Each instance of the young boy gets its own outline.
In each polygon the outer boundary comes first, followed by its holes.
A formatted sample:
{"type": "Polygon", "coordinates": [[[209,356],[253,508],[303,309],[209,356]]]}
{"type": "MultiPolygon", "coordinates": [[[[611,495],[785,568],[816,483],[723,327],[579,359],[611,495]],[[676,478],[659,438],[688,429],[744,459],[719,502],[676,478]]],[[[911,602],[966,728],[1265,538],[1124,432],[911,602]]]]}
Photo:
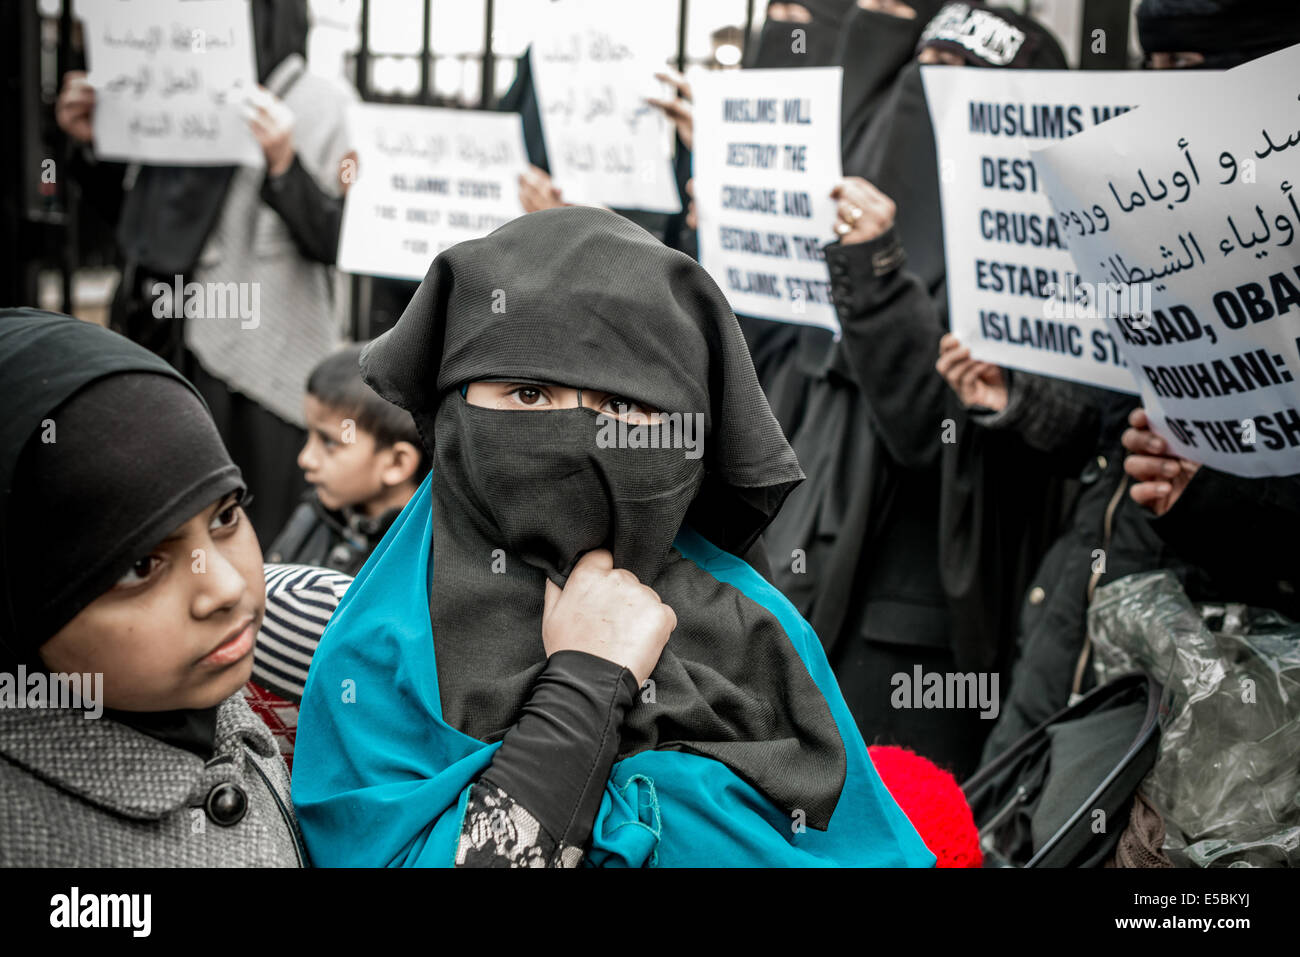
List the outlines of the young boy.
{"type": "Polygon", "coordinates": [[[317,565],[355,575],[420,484],[429,468],[412,416],[379,396],[362,381],[358,364],[362,345],[353,345],[340,350],[317,365],[308,379],[305,406],[309,437],[297,460],[308,482],[314,486],[267,551],[267,561],[317,565]]]}
{"type": "Polygon", "coordinates": [[[115,333],[79,320],[28,309],[0,310],[0,527],[0,866],[299,866],[305,861],[289,796],[288,774],[269,732],[237,693],[253,671],[255,642],[268,609],[258,540],[243,510],[244,485],[197,390],[164,361],[115,333]]]}

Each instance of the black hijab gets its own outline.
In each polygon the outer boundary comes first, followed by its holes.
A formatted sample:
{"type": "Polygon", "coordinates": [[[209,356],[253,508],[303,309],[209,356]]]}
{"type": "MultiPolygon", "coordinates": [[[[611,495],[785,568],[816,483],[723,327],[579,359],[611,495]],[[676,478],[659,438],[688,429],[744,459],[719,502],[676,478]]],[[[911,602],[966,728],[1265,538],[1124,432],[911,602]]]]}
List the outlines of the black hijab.
{"type": "MultiPolygon", "coordinates": [[[[900,70],[880,106],[865,127],[845,139],[844,174],[864,177],[897,203],[896,229],[908,257],[908,269],[920,278],[928,290],[936,292],[945,274],[945,267],[936,146],[919,64],[913,60],[900,70]]],[[[988,58],[994,53],[1011,56],[1009,68],[1040,69],[1066,69],[1065,55],[1051,33],[1031,19],[1001,8],[950,2],[925,25],[915,54],[928,46],[959,53],[969,66],[1001,66],[988,58]],[[968,39],[978,23],[986,26],[978,36],[990,35],[990,26],[1000,26],[1016,47],[981,45],[968,39]],[[970,48],[957,41],[957,37],[967,38],[970,48]]]]}
{"type": "MultiPolygon", "coordinates": [[[[135,183],[124,199],[116,237],[121,253],[148,275],[168,278],[191,270],[219,216],[235,166],[162,166],[148,165],[140,167],[135,183]]],[[[295,53],[305,57],[309,23],[306,0],[252,0],[254,50],[258,82],[264,84],[284,58],[295,53]]]]}
{"type": "Polygon", "coordinates": [[[853,7],[853,0],[799,0],[799,5],[808,10],[812,20],[807,22],[766,18],[756,39],[751,42],[744,65],[748,68],[787,68],[807,66],[828,66],[832,64],[840,34],[841,23],[853,7]]]}
{"type": "MultiPolygon", "coordinates": [[[[131,568],[133,563],[204,506],[243,486],[238,469],[229,457],[200,395],[169,364],[123,337],[91,323],[33,309],[0,309],[0,381],[4,382],[0,438],[0,616],[1,669],[44,669],[38,648],[131,568]]],[[[154,713],[106,712],[115,719],[200,754],[211,749],[216,707],[154,713]]]]}
{"type": "Polygon", "coordinates": [[[1142,0],[1135,14],[1140,44],[1144,52],[1199,52],[1205,57],[1201,69],[1228,69],[1300,42],[1300,22],[1294,0],[1142,0]]]}
{"type": "Polygon", "coordinates": [[[897,73],[913,58],[922,30],[941,5],[941,0],[909,0],[909,5],[916,11],[916,17],[911,19],[861,8],[854,9],[845,24],[834,61],[844,68],[844,85],[842,93],[842,147],[846,154],[885,100],[897,73]]]}
{"type": "Polygon", "coordinates": [[[844,750],[828,708],[775,616],[678,553],[672,543],[684,522],[722,549],[738,554],[753,542],[802,475],[756,381],[739,329],[721,292],[699,265],[611,211],[568,207],[522,216],[482,239],[462,243],[440,254],[395,328],[368,346],[361,359],[363,377],[381,396],[413,413],[432,457],[433,577],[430,601],[443,713],[449,723],[473,737],[495,741],[514,723],[545,660],[540,628],[545,579],[562,583],[581,553],[603,546],[676,611],[679,624],[653,673],[656,703],[633,709],[623,732],[622,755],[649,749],[687,750],[722,761],[785,809],[804,808],[811,826],[825,827],[844,781],[844,750]],[[602,448],[597,435],[612,420],[591,410],[507,411],[470,406],[460,392],[465,383],[486,378],[555,383],[612,392],[671,413],[700,413],[704,423],[703,457],[691,460],[680,448],[602,448]]]}

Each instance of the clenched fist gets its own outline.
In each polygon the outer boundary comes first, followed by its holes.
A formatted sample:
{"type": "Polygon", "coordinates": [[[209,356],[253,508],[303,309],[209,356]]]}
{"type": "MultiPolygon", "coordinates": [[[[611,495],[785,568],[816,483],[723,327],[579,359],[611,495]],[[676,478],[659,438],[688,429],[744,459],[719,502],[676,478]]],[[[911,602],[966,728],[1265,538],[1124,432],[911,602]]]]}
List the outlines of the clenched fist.
{"type": "Polygon", "coordinates": [[[652,589],[640,583],[631,572],[613,567],[612,555],[608,550],[598,549],[585,554],[574,568],[563,590],[547,579],[542,625],[543,643],[548,656],[562,650],[581,651],[613,662],[629,669],[641,686],[652,672],[677,622],[675,614],[652,589]]]}

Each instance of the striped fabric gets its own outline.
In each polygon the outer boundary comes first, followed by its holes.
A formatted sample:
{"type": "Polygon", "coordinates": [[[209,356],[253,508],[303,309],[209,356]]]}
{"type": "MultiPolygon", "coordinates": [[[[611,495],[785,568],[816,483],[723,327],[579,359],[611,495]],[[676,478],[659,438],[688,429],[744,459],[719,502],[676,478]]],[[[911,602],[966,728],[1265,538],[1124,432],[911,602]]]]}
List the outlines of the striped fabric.
{"type": "Polygon", "coordinates": [[[253,675],[243,688],[243,698],[269,729],[288,768],[292,769],[299,705],[312,656],[330,617],[353,580],[346,574],[313,566],[265,563],[266,607],[263,622],[255,643],[253,675]]]}
{"type": "Polygon", "coordinates": [[[346,574],[312,566],[268,563],[264,565],[267,592],[265,617],[256,642],[252,682],[296,704],[301,699],[309,665],[319,639],[331,615],[353,580],[346,574]]]}

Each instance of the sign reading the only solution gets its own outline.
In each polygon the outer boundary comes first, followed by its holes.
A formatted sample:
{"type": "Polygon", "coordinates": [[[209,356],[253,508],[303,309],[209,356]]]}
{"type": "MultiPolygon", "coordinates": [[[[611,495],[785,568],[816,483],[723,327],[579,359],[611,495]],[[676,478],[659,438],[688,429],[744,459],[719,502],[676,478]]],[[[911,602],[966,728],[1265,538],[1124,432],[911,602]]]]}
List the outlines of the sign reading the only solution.
{"type": "Polygon", "coordinates": [[[349,131],[358,153],[356,179],[346,196],[338,260],[340,268],[349,272],[422,280],[436,254],[462,240],[479,238],[523,213],[518,197],[518,179],[526,164],[521,120],[519,114],[376,104],[354,104],[349,114],[349,131]]]}

